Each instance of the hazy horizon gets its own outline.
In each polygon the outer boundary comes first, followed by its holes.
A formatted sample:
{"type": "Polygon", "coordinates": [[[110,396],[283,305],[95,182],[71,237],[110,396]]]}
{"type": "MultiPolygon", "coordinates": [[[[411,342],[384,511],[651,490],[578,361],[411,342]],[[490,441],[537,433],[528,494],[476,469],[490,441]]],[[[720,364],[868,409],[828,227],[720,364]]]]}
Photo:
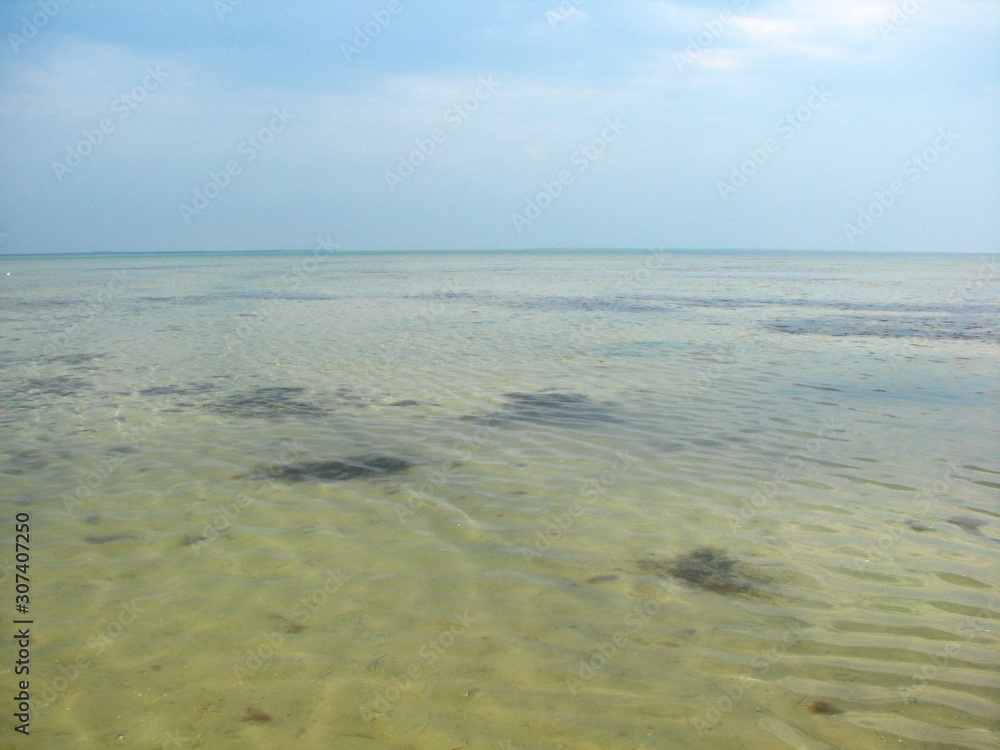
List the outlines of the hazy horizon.
{"type": "Polygon", "coordinates": [[[243,249],[220,250],[216,249],[154,250],[110,250],[34,252],[30,253],[0,252],[0,258],[51,257],[89,255],[106,255],[111,256],[188,254],[201,255],[224,254],[343,254],[426,254],[442,253],[461,254],[465,253],[482,254],[494,253],[523,254],[542,253],[565,254],[647,254],[651,252],[669,254],[756,254],[779,253],[787,254],[932,255],[995,256],[996,252],[986,251],[903,250],[856,250],[769,248],[553,248],[426,248],[398,249],[392,248],[372,249],[331,248],[313,247],[315,248],[243,249]]]}

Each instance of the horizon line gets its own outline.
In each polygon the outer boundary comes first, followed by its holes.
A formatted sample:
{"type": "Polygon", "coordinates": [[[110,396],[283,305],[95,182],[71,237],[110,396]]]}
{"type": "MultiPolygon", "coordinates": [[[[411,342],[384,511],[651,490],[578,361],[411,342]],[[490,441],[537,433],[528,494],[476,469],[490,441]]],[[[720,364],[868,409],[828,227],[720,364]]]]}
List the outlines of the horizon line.
{"type": "Polygon", "coordinates": [[[970,250],[890,250],[823,249],[811,248],[794,249],[784,248],[676,248],[654,247],[613,247],[591,248],[569,247],[503,248],[479,249],[475,248],[459,249],[424,248],[420,249],[345,249],[338,247],[316,247],[295,249],[186,250],[119,250],[71,251],[0,252],[0,258],[31,257],[158,255],[267,254],[287,253],[292,254],[315,253],[374,254],[459,253],[589,253],[628,252],[709,253],[837,253],[867,255],[874,254],[892,254],[993,255],[997,250],[988,251],[970,250]]]}

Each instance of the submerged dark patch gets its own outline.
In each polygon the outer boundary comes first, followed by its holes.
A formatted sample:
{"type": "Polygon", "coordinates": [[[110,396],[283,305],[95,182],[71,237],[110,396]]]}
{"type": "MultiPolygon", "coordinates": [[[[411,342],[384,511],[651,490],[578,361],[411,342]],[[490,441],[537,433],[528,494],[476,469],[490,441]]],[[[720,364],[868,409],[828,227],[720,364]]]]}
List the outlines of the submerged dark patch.
{"type": "Polygon", "coordinates": [[[132,533],[124,532],[126,533],[121,533],[97,536],[89,536],[84,539],[91,544],[103,544],[116,541],[132,539],[138,539],[139,537],[132,533]]]}
{"type": "Polygon", "coordinates": [[[320,294],[308,294],[304,293],[300,294],[291,293],[285,294],[278,294],[248,290],[235,290],[218,295],[227,299],[239,299],[269,301],[275,300],[292,301],[329,301],[345,299],[343,295],[339,296],[320,294]]]}
{"type": "Polygon", "coordinates": [[[29,379],[25,384],[26,388],[34,394],[41,394],[61,396],[72,396],[89,387],[90,383],[80,378],[66,375],[62,375],[53,377],[29,379]]]}
{"type": "Polygon", "coordinates": [[[604,575],[596,575],[586,579],[585,583],[592,584],[614,581],[619,579],[619,576],[614,574],[606,574],[604,575]]]}
{"type": "MultiPolygon", "coordinates": [[[[784,298],[716,297],[712,298],[664,295],[641,295],[637,299],[652,301],[660,301],[683,307],[698,307],[732,309],[754,307],[775,307],[864,312],[871,313],[926,313],[979,314],[993,312],[989,306],[969,303],[947,304],[922,304],[879,302],[857,302],[842,300],[826,300],[802,298],[784,298]]],[[[843,281],[844,279],[828,279],[843,281]]]]}
{"type": "Polygon", "coordinates": [[[547,390],[536,392],[513,392],[504,394],[505,403],[501,410],[477,419],[491,423],[510,422],[528,422],[561,425],[579,425],[584,426],[596,423],[615,423],[624,421],[617,415],[617,404],[611,401],[597,402],[585,394],[547,390]]]}
{"type": "Polygon", "coordinates": [[[34,308],[58,308],[84,304],[83,300],[74,300],[56,299],[27,300],[12,300],[5,302],[5,306],[13,307],[34,308]]]}
{"type": "Polygon", "coordinates": [[[103,358],[109,355],[102,353],[96,353],[92,354],[82,353],[75,354],[55,355],[41,358],[37,361],[44,364],[50,364],[54,363],[70,365],[83,365],[93,360],[103,358]]]}
{"type": "Polygon", "coordinates": [[[967,517],[952,517],[946,520],[952,524],[968,532],[968,533],[983,536],[982,532],[979,530],[981,526],[985,525],[985,521],[979,519],[967,517]]]}
{"type": "Polygon", "coordinates": [[[203,383],[189,383],[191,384],[179,385],[155,386],[139,390],[139,395],[146,396],[177,395],[195,395],[205,393],[216,389],[215,384],[203,383]]]}
{"type": "Polygon", "coordinates": [[[288,416],[324,416],[330,411],[318,404],[295,397],[306,389],[298,387],[259,387],[248,391],[233,394],[207,406],[214,411],[235,416],[265,418],[280,418],[288,416]]]}
{"type": "Polygon", "coordinates": [[[764,327],[774,331],[792,334],[805,334],[835,336],[867,336],[885,338],[907,338],[937,340],[971,340],[993,342],[1000,340],[995,330],[980,323],[977,319],[954,317],[945,318],[935,317],[876,317],[856,315],[840,315],[826,317],[778,319],[763,323],[764,327]]]}
{"type": "Polygon", "coordinates": [[[7,462],[7,468],[0,469],[3,473],[10,474],[23,474],[38,471],[46,467],[49,463],[50,459],[50,455],[42,451],[33,449],[13,451],[8,453],[7,462]]]}
{"type": "Polygon", "coordinates": [[[834,715],[844,713],[844,710],[838,708],[826,701],[821,700],[817,700],[808,704],[807,708],[811,713],[825,715],[834,715]]]}
{"type": "Polygon", "coordinates": [[[589,297],[543,297],[525,299],[510,303],[511,307],[530,309],[585,311],[602,311],[626,313],[635,312],[664,312],[668,309],[662,306],[621,299],[613,299],[589,297]]]}
{"type": "Polygon", "coordinates": [[[268,480],[279,480],[287,482],[298,482],[310,480],[325,481],[343,481],[362,478],[371,478],[403,472],[411,468],[412,463],[403,459],[389,456],[359,456],[342,459],[303,462],[292,464],[279,464],[263,465],[256,467],[250,475],[253,479],[268,480]]]}
{"type": "Polygon", "coordinates": [[[241,720],[247,722],[263,723],[272,721],[272,716],[258,707],[249,707],[241,720]]]}
{"type": "Polygon", "coordinates": [[[212,295],[180,295],[171,297],[165,296],[147,296],[138,298],[141,302],[164,303],[187,304],[207,304],[217,300],[212,295]]]}
{"type": "Polygon", "coordinates": [[[663,577],[667,576],[675,578],[694,586],[718,593],[735,594],[752,593],[763,580],[746,572],[744,565],[720,549],[712,547],[701,547],[669,560],[640,560],[637,566],[642,570],[663,577]]]}
{"type": "Polygon", "coordinates": [[[229,300],[243,300],[266,301],[280,300],[301,301],[326,301],[343,299],[343,296],[336,296],[313,294],[276,294],[268,292],[249,290],[232,290],[200,295],[156,296],[146,296],[139,299],[144,302],[190,305],[209,304],[229,300]]]}

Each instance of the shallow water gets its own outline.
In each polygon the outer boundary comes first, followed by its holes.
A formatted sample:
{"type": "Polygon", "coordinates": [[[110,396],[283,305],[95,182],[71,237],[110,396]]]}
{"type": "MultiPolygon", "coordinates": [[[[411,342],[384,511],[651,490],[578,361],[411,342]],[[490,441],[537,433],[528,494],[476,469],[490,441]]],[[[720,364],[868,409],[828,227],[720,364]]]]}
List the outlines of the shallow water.
{"type": "MultiPolygon", "coordinates": [[[[996,260],[984,256],[725,253],[361,254],[327,253],[1,258],[0,273],[0,476],[7,518],[25,510],[32,518],[32,745],[47,748],[874,748],[988,748],[997,745],[1000,716],[998,556],[1000,541],[996,260]],[[674,577],[678,557],[703,547],[716,548],[749,585],[708,587],[674,577]]],[[[13,526],[6,525],[1,573],[12,589],[13,526]]],[[[10,658],[0,671],[14,685],[10,658]]]]}

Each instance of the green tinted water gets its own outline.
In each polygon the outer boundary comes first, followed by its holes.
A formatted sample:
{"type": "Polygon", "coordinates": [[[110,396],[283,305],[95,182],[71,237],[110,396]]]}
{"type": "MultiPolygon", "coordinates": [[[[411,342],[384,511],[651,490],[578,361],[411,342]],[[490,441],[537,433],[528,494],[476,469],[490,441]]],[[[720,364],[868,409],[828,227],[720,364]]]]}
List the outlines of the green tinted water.
{"type": "MultiPolygon", "coordinates": [[[[13,514],[28,511],[32,520],[32,744],[47,748],[859,748],[992,747],[1000,718],[997,571],[1000,537],[995,262],[983,257],[819,254],[303,254],[4,258],[0,274],[2,477],[7,524],[0,561],[13,600],[13,514]],[[726,551],[753,583],[752,591],[725,593],[674,579],[669,561],[705,545],[726,551]]],[[[1,665],[13,690],[13,658],[1,665]]]]}

